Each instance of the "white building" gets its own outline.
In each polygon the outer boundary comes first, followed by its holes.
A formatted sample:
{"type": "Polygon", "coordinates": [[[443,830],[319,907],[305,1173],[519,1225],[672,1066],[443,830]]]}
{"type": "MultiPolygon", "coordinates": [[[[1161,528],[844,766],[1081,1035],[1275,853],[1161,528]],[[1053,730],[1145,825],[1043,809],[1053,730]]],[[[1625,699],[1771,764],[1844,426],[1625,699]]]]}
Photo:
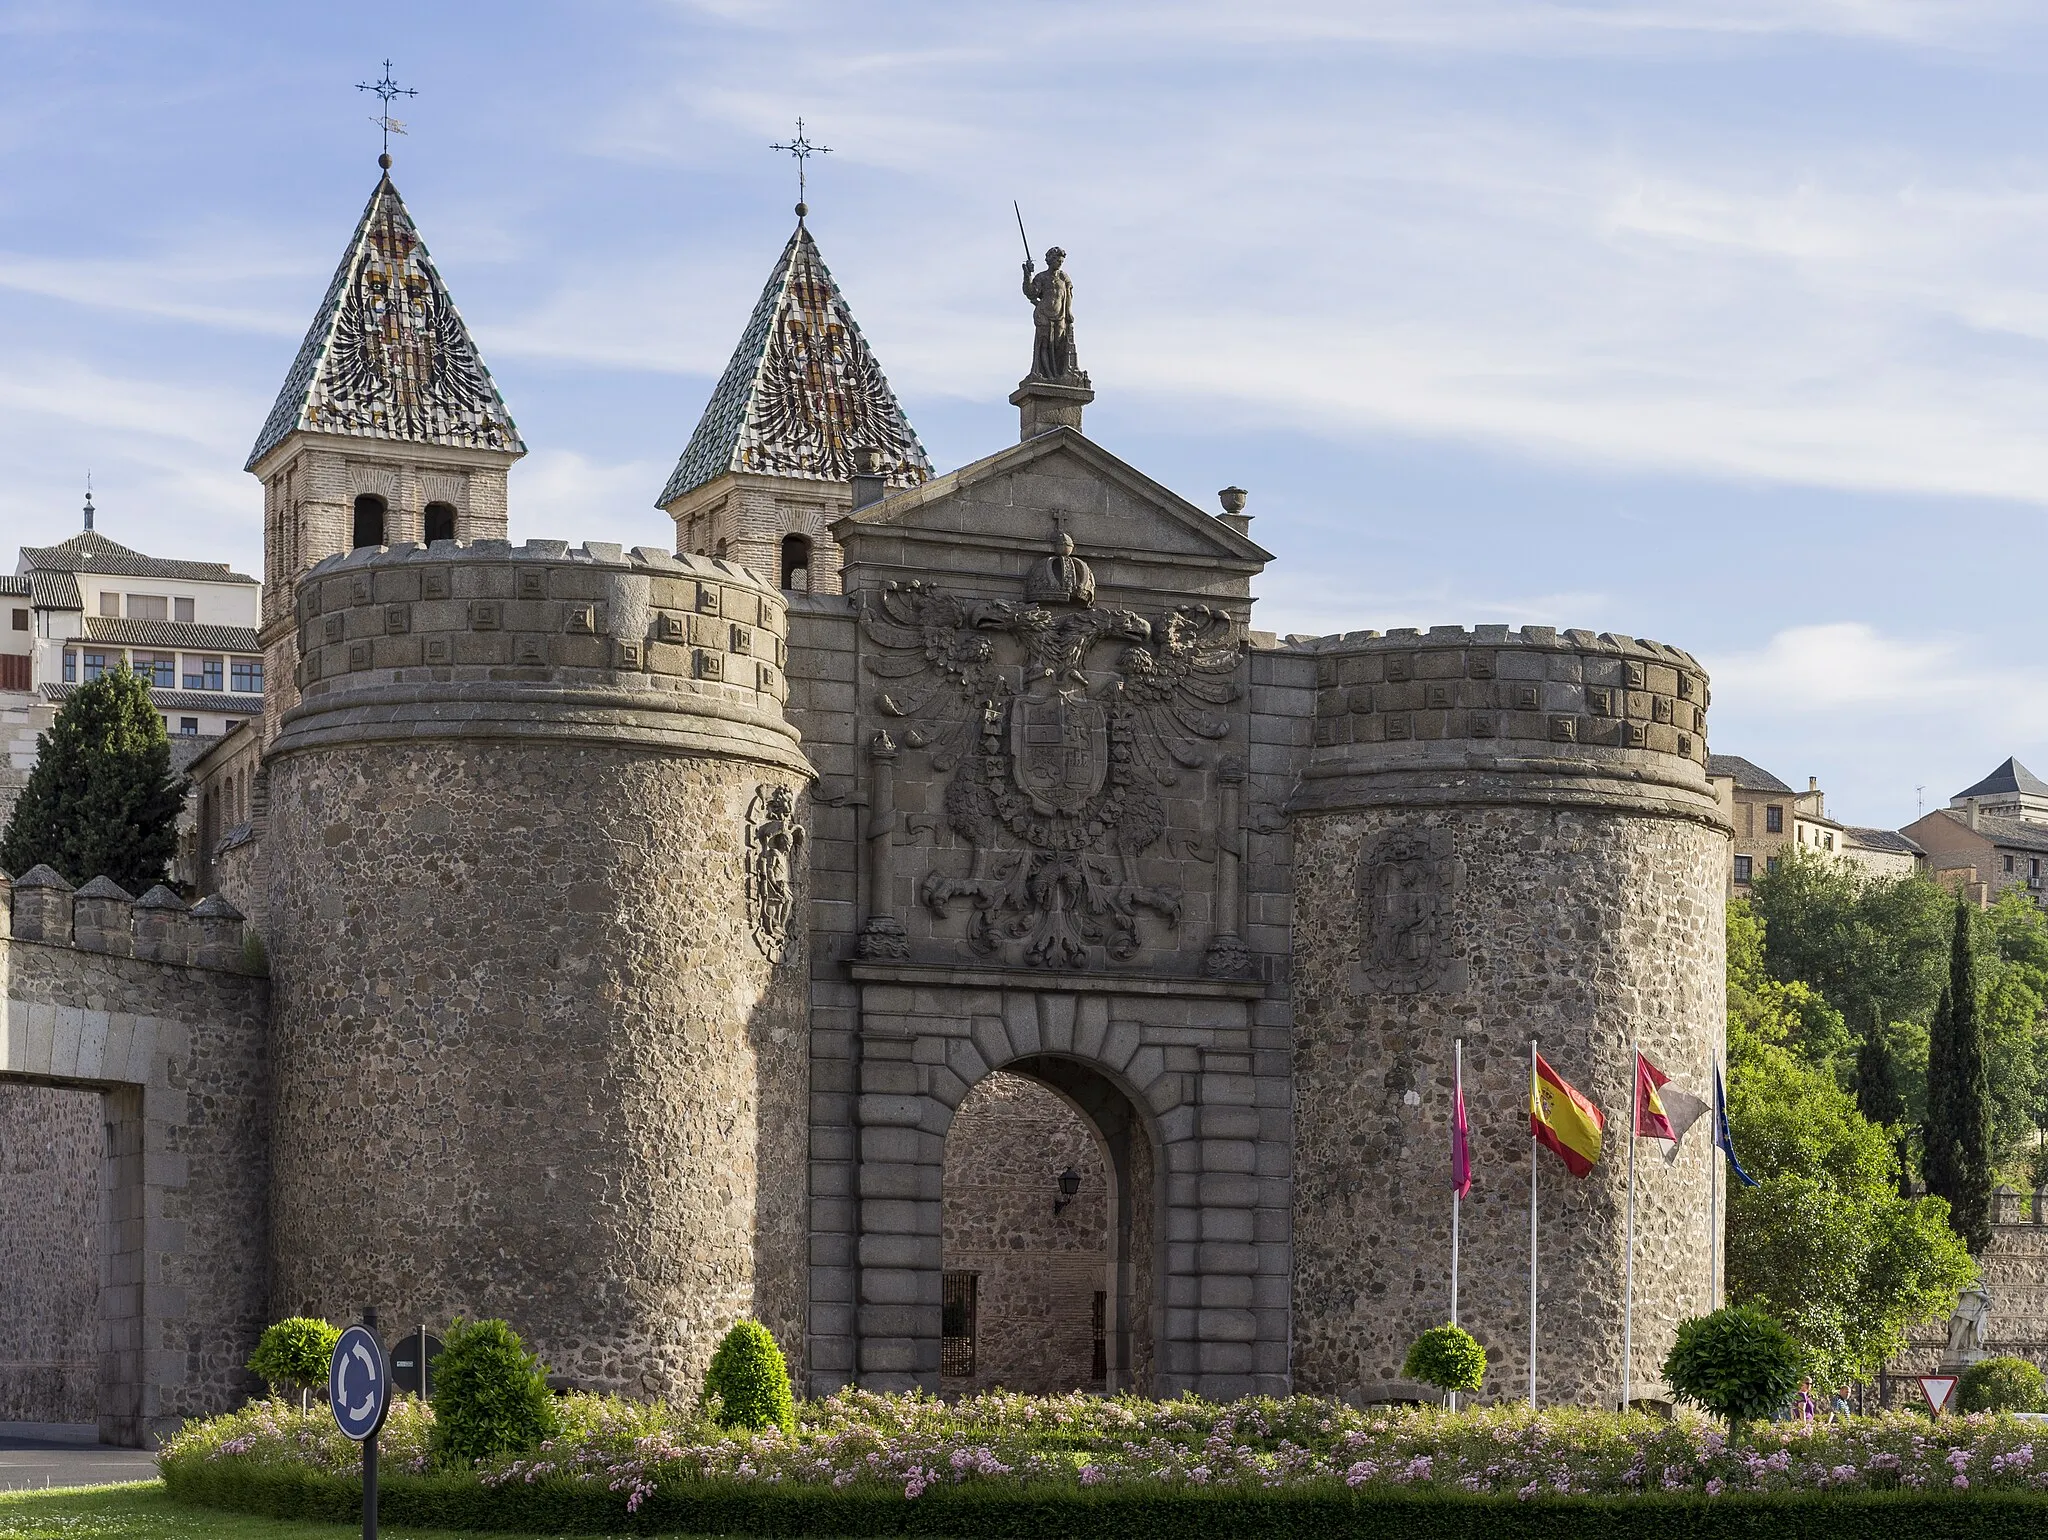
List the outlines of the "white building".
{"type": "Polygon", "coordinates": [[[0,607],[7,617],[0,638],[0,820],[4,822],[36,756],[36,740],[74,689],[112,669],[126,667],[146,678],[173,743],[174,763],[181,766],[209,741],[262,714],[263,656],[256,639],[262,589],[257,580],[216,563],[147,557],[93,530],[94,509],[88,497],[82,533],[50,548],[21,547],[16,574],[0,578],[0,607]]]}

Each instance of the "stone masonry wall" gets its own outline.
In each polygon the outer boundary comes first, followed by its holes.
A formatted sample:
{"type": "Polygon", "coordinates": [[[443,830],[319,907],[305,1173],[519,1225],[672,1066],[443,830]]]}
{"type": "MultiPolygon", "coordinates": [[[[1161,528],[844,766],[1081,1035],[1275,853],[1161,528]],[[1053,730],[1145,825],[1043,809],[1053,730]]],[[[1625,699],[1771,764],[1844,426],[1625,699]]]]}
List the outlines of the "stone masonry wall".
{"type": "MultiPolygon", "coordinates": [[[[355,556],[314,569],[298,589],[305,700],[288,716],[268,762],[270,913],[277,977],[276,1307],[343,1318],[370,1301],[402,1320],[444,1324],[456,1314],[505,1316],[556,1371],[596,1390],[691,1399],[718,1337],[739,1315],[759,1316],[796,1357],[803,1338],[804,984],[807,952],[799,929],[766,948],[749,841],[769,792],[790,792],[800,821],[807,775],[779,713],[782,604],[738,568],[647,553],[539,542],[355,556]]],[[[790,901],[804,907],[800,858],[790,901]]]]}
{"type": "Polygon", "coordinates": [[[8,1281],[0,1291],[0,1422],[93,1423],[98,1417],[101,1127],[100,1096],[90,1091],[0,1082],[0,1277],[8,1281]]]}
{"type": "Polygon", "coordinates": [[[1059,1393],[1103,1385],[1094,1368],[1093,1304],[1097,1293],[1112,1291],[1110,1223],[1115,1196],[1108,1158],[1083,1116],[1054,1092],[1019,1075],[998,1072],[976,1086],[957,1110],[945,1145],[943,1267],[978,1275],[974,1374],[941,1378],[942,1392],[963,1393],[998,1387],[1022,1393],[1059,1393]],[[1075,1197],[1056,1213],[1058,1178],[1070,1168],[1082,1179],[1075,1197]]]}
{"type": "Polygon", "coordinates": [[[243,951],[241,917],[215,903],[188,914],[159,888],[155,906],[107,896],[77,896],[43,867],[15,881],[9,937],[0,936],[6,1015],[0,1034],[0,1078],[15,1097],[23,1085],[96,1093],[92,1115],[99,1246],[96,1399],[101,1438],[139,1446],[176,1428],[184,1419],[229,1410],[257,1387],[243,1366],[267,1320],[267,1194],[270,1106],[267,1052],[268,982],[239,972],[243,951]]]}
{"type": "MultiPolygon", "coordinates": [[[[1372,1398],[1416,1395],[1400,1368],[1413,1338],[1449,1317],[1450,1143],[1454,1040],[1463,1039],[1475,1186],[1463,1209],[1460,1319],[1489,1350],[1489,1396],[1524,1395],[1528,1362],[1529,1043],[1607,1116],[1604,1155],[1587,1179],[1573,1179],[1555,1154],[1539,1152],[1538,1392],[1545,1400],[1614,1405],[1624,1396],[1622,1339],[1632,1042],[1683,1087],[1703,1095],[1725,1031],[1724,876],[1728,834],[1704,775],[1706,679],[1689,656],[1653,643],[1544,628],[1448,628],[1324,639],[1317,649],[1316,749],[1295,798],[1295,1387],[1372,1398]]],[[[1632,1397],[1663,1398],[1659,1369],[1679,1318],[1708,1309],[1708,1146],[1696,1133],[1670,1167],[1658,1142],[1638,1150],[1632,1397]]]]}
{"type": "MultiPolygon", "coordinates": [[[[1392,813],[1304,818],[1297,827],[1302,899],[1297,941],[1296,1386],[1332,1394],[1395,1386],[1412,1339],[1449,1318],[1452,1039],[1461,1037],[1475,1184],[1461,1218],[1460,1317],[1489,1352],[1488,1396],[1524,1394],[1528,1344],[1529,1036],[1537,1036],[1546,1061],[1606,1114],[1605,1156],[1588,1179],[1574,1179],[1547,1149],[1539,1159],[1539,1393],[1547,1400],[1611,1404],[1619,1400],[1630,1038],[1680,1086],[1704,1093],[1710,1054],[1720,1053],[1721,836],[1702,825],[1586,811],[1493,807],[1426,814],[1392,813]],[[1462,870],[1443,938],[1464,972],[1444,987],[1396,996],[1359,988],[1357,883],[1362,850],[1385,829],[1440,832],[1462,870]]],[[[1677,1320],[1708,1309],[1707,1143],[1694,1131],[1674,1168],[1651,1142],[1638,1151],[1635,1302],[1636,1394],[1653,1394],[1677,1320]]]]}

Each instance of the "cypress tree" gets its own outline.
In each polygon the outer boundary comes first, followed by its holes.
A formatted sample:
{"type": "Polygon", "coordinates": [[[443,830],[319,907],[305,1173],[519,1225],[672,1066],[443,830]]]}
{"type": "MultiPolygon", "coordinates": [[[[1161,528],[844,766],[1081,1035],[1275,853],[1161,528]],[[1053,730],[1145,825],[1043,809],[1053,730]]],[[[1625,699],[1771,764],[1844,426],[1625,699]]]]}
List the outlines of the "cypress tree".
{"type": "Polygon", "coordinates": [[[1911,1197],[1907,1156],[1906,1105],[1897,1083],[1895,1063],[1884,1039],[1880,1021],[1873,1015],[1858,1046],[1855,1071],[1855,1091],[1858,1111],[1871,1122],[1893,1133],[1898,1162],[1897,1182],[1902,1197],[1911,1197]]]}
{"type": "Polygon", "coordinates": [[[1949,975],[1930,1033],[1926,1122],[1923,1129],[1923,1173],[1929,1193],[1949,1200],[1951,1226],[1974,1254],[1980,1252],[1989,1239],[1993,1188],[1988,1073],[1978,997],[1976,961],[1969,904],[1958,894],[1949,975]]]}
{"type": "Polygon", "coordinates": [[[75,690],[49,730],[38,737],[38,757],[0,844],[0,870],[17,876],[38,864],[48,864],[75,887],[101,874],[137,896],[162,879],[177,844],[176,822],[182,803],[182,787],[170,774],[170,746],[162,718],[152,704],[148,685],[134,673],[117,669],[75,690]]]}

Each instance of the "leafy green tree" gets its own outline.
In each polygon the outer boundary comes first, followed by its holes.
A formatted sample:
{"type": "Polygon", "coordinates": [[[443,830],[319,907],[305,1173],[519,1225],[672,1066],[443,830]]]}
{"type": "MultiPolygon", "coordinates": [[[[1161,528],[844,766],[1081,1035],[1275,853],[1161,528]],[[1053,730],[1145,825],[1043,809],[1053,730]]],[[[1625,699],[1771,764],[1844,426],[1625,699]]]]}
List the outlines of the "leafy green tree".
{"type": "Polygon", "coordinates": [[[246,1366],[270,1386],[274,1395],[280,1389],[299,1391],[304,1411],[312,1387],[327,1382],[331,1358],[341,1330],[321,1318],[293,1317],[275,1323],[266,1329],[246,1366]]]}
{"type": "Polygon", "coordinates": [[[1988,1080],[1971,906],[1960,893],[1955,900],[1949,982],[1942,994],[1930,1032],[1926,1120],[1922,1132],[1922,1170],[1929,1194],[1948,1199],[1951,1225],[1976,1255],[1989,1241],[1994,1181],[1988,1080]]]}
{"type": "Polygon", "coordinates": [[[1898,1179],[1901,1196],[1910,1196],[1907,1168],[1906,1102],[1899,1088],[1892,1050],[1881,1023],[1871,1022],[1858,1042],[1855,1075],[1855,1095],[1858,1112],[1869,1122],[1889,1131],[1898,1164],[1898,1179]]]}
{"type": "Polygon", "coordinates": [[[1478,1392],[1488,1363],[1483,1346],[1460,1326],[1446,1324],[1425,1330],[1411,1346],[1404,1363],[1404,1377],[1449,1392],[1478,1392]]]}
{"type": "Polygon", "coordinates": [[[795,1410],[791,1384],[784,1356],[771,1333],[758,1321],[743,1318],[728,1330],[715,1351],[704,1384],[704,1398],[721,1427],[755,1429],[775,1427],[791,1438],[795,1433],[795,1410]]]}
{"type": "Polygon", "coordinates": [[[1772,1416],[1799,1385],[1806,1360],[1799,1344],[1770,1312],[1752,1305],[1736,1305],[1680,1322],[1663,1370],[1666,1379],[1678,1396],[1727,1419],[1731,1426],[1772,1416]]]}
{"type": "MultiPolygon", "coordinates": [[[[1978,919],[1978,961],[1994,1156],[2001,1160],[2021,1156],[2029,1144],[2038,1148],[2048,1124],[2048,915],[2020,889],[2009,889],[1978,919]]],[[[2022,1183],[2028,1180],[2024,1168],[2014,1173],[2022,1183]]]]}
{"type": "MultiPolygon", "coordinates": [[[[1943,962],[1949,939],[1948,896],[1939,886],[1916,876],[1876,877],[1847,863],[1795,848],[1773,871],[1760,875],[1753,886],[1753,907],[1769,933],[1768,968],[1774,978],[1808,983],[1851,1022],[1928,1021],[1944,980],[1943,962]]],[[[1803,1055],[1819,1063],[1833,1057],[1802,1044],[1803,1055]]]]}
{"type": "Polygon", "coordinates": [[[40,864],[48,864],[75,887],[102,874],[136,896],[162,879],[176,846],[182,788],[170,773],[170,750],[164,724],[141,677],[120,669],[79,687],[64,704],[50,730],[38,736],[38,756],[0,844],[0,869],[17,876],[40,864]]]}
{"type": "Polygon", "coordinates": [[[1865,1117],[1829,1069],[1811,1063],[1794,1050],[1807,985],[1774,980],[1761,970],[1765,927],[1739,902],[1729,913],[1729,1085],[1731,1132],[1756,1185],[1730,1193],[1726,1236],[1730,1295],[1738,1303],[1753,1303],[1784,1323],[1810,1355],[1810,1372],[1830,1387],[1867,1379],[1902,1348],[1908,1328],[1947,1313],[1976,1272],[1960,1240],[1948,1229],[1948,1205],[1938,1197],[1909,1200],[1900,1196],[1898,1154],[1892,1133],[1865,1117]]]}
{"type": "Polygon", "coordinates": [[[445,1468],[464,1468],[492,1455],[530,1450],[555,1433],[557,1422],[554,1401],[546,1383],[546,1370],[504,1320],[486,1319],[473,1322],[455,1321],[436,1362],[431,1399],[435,1417],[431,1439],[436,1462],[445,1468]]]}

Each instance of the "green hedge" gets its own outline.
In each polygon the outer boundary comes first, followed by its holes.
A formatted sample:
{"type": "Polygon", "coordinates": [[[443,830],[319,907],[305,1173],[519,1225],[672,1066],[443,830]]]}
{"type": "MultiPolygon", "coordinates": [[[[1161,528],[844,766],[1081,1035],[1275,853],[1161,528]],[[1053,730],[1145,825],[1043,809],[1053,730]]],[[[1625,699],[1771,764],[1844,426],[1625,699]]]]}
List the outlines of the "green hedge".
{"type": "MultiPolygon", "coordinates": [[[[947,1536],[962,1540],[1231,1540],[1252,1535],[1280,1540],[1870,1540],[1875,1535],[1911,1535],[1914,1540],[2038,1540],[2048,1526],[2048,1493],[1992,1492],[1963,1496],[1918,1492],[1706,1496],[1658,1493],[1628,1498],[1517,1499],[1453,1494],[1360,1497],[1343,1491],[1272,1493],[1001,1488],[993,1485],[937,1487],[909,1502],[892,1490],[707,1483],[664,1487],[628,1516],[623,1495],[557,1480],[490,1489],[462,1476],[398,1476],[380,1485],[380,1519],[387,1524],[530,1533],[681,1533],[765,1536],[947,1536]]],[[[174,1461],[164,1472],[171,1494],[183,1501],[282,1518],[360,1521],[360,1483],[292,1468],[174,1461]]]]}

